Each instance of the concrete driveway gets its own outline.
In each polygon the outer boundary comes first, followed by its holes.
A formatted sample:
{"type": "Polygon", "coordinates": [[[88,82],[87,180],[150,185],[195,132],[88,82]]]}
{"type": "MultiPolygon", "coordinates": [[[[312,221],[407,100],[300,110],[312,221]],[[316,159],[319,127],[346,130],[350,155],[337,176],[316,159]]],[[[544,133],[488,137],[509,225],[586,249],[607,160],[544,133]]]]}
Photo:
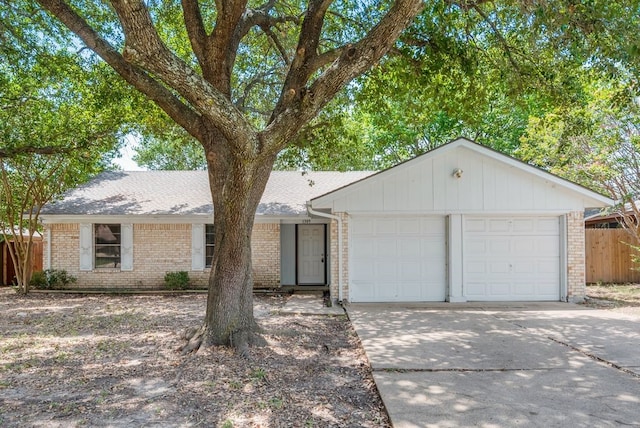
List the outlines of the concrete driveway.
{"type": "Polygon", "coordinates": [[[346,309],[371,363],[375,380],[395,428],[434,427],[575,427],[640,426],[640,317],[562,303],[505,304],[433,304],[429,305],[389,304],[352,304],[346,309]]]}

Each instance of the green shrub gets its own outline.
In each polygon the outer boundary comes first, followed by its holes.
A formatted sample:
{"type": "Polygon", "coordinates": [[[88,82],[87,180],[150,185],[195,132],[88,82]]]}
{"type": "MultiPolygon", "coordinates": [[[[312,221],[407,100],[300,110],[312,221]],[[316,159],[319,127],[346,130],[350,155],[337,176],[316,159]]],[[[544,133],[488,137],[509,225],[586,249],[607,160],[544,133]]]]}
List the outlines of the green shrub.
{"type": "Polygon", "coordinates": [[[175,272],[167,272],[164,278],[165,286],[170,289],[184,289],[188,288],[190,280],[189,275],[188,277],[188,272],[184,271],[179,271],[175,272]]]}
{"type": "Polygon", "coordinates": [[[68,285],[76,282],[77,278],[68,274],[66,270],[48,269],[41,272],[34,272],[29,284],[37,289],[62,289],[67,288],[68,285]]]}
{"type": "Polygon", "coordinates": [[[46,274],[42,271],[36,271],[38,272],[33,272],[30,282],[30,286],[31,286],[37,289],[48,289],[50,288],[46,274]]]}

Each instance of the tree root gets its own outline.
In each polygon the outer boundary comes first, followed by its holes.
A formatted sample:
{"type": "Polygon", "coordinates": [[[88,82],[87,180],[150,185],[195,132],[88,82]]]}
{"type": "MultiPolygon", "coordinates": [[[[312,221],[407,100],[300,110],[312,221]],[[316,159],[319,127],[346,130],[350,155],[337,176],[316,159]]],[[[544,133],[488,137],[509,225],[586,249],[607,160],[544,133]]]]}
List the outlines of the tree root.
{"type": "MultiPolygon", "coordinates": [[[[236,353],[243,358],[248,359],[250,356],[249,348],[254,346],[259,347],[266,346],[267,342],[259,331],[237,330],[230,335],[230,341],[229,346],[235,349],[236,353]]],[[[180,338],[187,342],[175,350],[183,355],[191,353],[196,353],[202,348],[207,347],[206,338],[207,327],[204,325],[198,328],[188,328],[180,333],[180,338]]]]}
{"type": "Polygon", "coordinates": [[[187,341],[187,343],[179,347],[177,351],[182,353],[182,356],[193,352],[197,352],[200,348],[204,340],[204,337],[206,330],[205,326],[201,326],[200,328],[187,328],[180,334],[180,338],[187,341]]]}

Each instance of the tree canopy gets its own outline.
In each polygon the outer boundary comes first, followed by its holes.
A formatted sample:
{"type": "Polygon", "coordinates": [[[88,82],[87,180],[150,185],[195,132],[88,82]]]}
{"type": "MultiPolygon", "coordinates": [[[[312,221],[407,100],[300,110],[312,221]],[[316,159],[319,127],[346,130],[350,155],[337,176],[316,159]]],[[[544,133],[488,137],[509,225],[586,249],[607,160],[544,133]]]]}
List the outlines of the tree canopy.
{"type": "MultiPolygon", "coordinates": [[[[173,153],[189,146],[184,132],[200,144],[206,160],[214,209],[215,245],[205,323],[194,334],[185,350],[199,349],[200,344],[232,344],[244,352],[255,331],[252,309],[251,236],[255,211],[275,162],[280,166],[321,168],[330,164],[342,169],[386,166],[423,151],[458,133],[473,133],[472,137],[493,142],[509,152],[515,149],[513,138],[532,125],[531,117],[542,117],[557,107],[585,105],[583,76],[589,72],[618,81],[637,74],[639,7],[637,0],[607,2],[541,1],[432,1],[410,0],[349,2],[341,0],[280,1],[216,0],[169,2],[118,0],[97,3],[80,0],[36,0],[51,15],[39,15],[46,24],[40,31],[70,49],[74,46],[82,58],[87,46],[140,94],[155,104],[183,133],[147,122],[145,131],[159,130],[155,136],[172,136],[160,152],[173,153]],[[70,31],[60,30],[60,22],[70,31]]],[[[18,10],[30,10],[34,3],[26,0],[18,10]]],[[[146,139],[151,148],[165,138],[146,139]]],[[[636,84],[628,78],[627,87],[636,84]]]]}
{"type": "Polygon", "coordinates": [[[29,287],[32,237],[39,229],[38,220],[41,207],[62,195],[64,191],[81,183],[97,172],[110,167],[110,160],[118,149],[122,135],[130,131],[134,108],[127,88],[103,62],[90,55],[79,55],[54,34],[46,37],[35,28],[41,28],[42,16],[30,9],[17,9],[15,4],[0,3],[0,27],[3,31],[0,35],[0,234],[15,244],[9,247],[17,276],[17,284],[21,291],[27,292],[29,287]]]}

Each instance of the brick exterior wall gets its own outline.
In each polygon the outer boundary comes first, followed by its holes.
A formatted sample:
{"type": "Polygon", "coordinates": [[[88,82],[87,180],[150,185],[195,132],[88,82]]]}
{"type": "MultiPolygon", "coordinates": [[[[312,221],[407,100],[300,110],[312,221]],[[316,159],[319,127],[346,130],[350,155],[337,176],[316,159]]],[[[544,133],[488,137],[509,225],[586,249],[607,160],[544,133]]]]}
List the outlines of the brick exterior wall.
{"type": "MultiPolygon", "coordinates": [[[[198,271],[191,270],[191,224],[133,224],[133,271],[122,271],[118,268],[114,269],[98,269],[91,271],[80,271],[79,243],[80,229],[78,224],[52,224],[45,227],[49,230],[44,237],[51,240],[51,265],[44,268],[64,269],[79,280],[73,286],[79,288],[128,288],[156,289],[164,285],[165,272],[188,271],[191,282],[191,286],[195,288],[207,286],[210,270],[198,271]]],[[[255,286],[278,287],[280,278],[279,224],[256,224],[252,235],[253,273],[255,286]]],[[[49,259],[47,242],[44,242],[44,263],[49,259]]]]}
{"type": "Polygon", "coordinates": [[[567,213],[567,297],[570,302],[578,303],[583,302],[586,296],[585,249],[584,215],[582,211],[567,213]]]}
{"type": "Polygon", "coordinates": [[[254,288],[272,288],[280,286],[280,265],[281,261],[280,254],[280,224],[270,223],[255,223],[252,235],[252,259],[254,288]]]}
{"type": "Polygon", "coordinates": [[[339,300],[339,279],[342,274],[342,297],[343,301],[348,301],[349,292],[349,288],[348,284],[349,280],[348,269],[349,256],[348,235],[349,216],[345,213],[335,213],[342,219],[342,272],[339,272],[339,252],[338,245],[339,241],[338,230],[338,221],[332,220],[330,224],[330,238],[331,272],[330,291],[331,297],[334,302],[339,300]]]}

